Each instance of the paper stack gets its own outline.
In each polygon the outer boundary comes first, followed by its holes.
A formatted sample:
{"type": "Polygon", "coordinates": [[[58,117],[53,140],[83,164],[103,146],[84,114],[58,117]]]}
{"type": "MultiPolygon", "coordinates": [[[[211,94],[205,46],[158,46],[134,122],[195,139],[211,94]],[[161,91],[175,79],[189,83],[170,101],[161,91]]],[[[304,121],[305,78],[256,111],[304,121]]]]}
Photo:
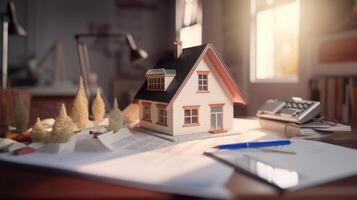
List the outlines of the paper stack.
{"type": "Polygon", "coordinates": [[[323,120],[316,120],[308,123],[302,124],[298,124],[280,121],[263,119],[259,118],[259,124],[262,128],[267,130],[274,131],[286,134],[289,137],[301,136],[306,137],[318,137],[324,135],[324,133],[343,132],[347,132],[351,131],[351,127],[352,126],[339,123],[323,120]]]}

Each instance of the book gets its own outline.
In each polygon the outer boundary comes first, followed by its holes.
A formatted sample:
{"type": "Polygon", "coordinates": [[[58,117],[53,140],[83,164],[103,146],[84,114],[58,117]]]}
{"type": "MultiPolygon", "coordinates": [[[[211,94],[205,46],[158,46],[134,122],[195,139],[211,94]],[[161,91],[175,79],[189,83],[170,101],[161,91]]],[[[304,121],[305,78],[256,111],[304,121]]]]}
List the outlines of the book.
{"type": "Polygon", "coordinates": [[[336,91],[336,79],[334,78],[328,78],[327,81],[327,97],[326,101],[327,105],[327,118],[331,120],[335,120],[336,119],[335,114],[335,103],[336,97],[335,99],[336,91]]]}
{"type": "Polygon", "coordinates": [[[342,122],[345,123],[349,123],[350,119],[350,109],[349,90],[349,82],[347,78],[344,78],[343,81],[343,85],[342,108],[342,122]]]}
{"type": "Polygon", "coordinates": [[[318,79],[318,84],[319,96],[320,98],[315,101],[320,101],[321,113],[322,116],[326,116],[327,112],[326,111],[326,92],[325,88],[326,83],[326,79],[322,78],[318,79]]]}
{"type": "Polygon", "coordinates": [[[334,117],[331,119],[336,119],[337,121],[342,122],[342,104],[344,94],[342,93],[344,92],[342,86],[343,88],[343,79],[341,78],[336,78],[335,81],[335,96],[334,94],[335,100],[335,105],[334,109],[335,109],[334,113],[334,117]]]}
{"type": "Polygon", "coordinates": [[[357,128],[357,79],[355,76],[354,78],[350,78],[349,82],[350,96],[351,105],[351,109],[350,114],[351,112],[351,117],[350,124],[351,124],[353,128],[357,128]]]}
{"type": "Polygon", "coordinates": [[[310,91],[311,98],[316,101],[320,101],[321,114],[320,116],[324,117],[329,120],[336,121],[347,124],[351,124],[353,129],[356,128],[357,130],[357,76],[350,76],[348,77],[321,77],[311,80],[311,93],[310,91]]]}

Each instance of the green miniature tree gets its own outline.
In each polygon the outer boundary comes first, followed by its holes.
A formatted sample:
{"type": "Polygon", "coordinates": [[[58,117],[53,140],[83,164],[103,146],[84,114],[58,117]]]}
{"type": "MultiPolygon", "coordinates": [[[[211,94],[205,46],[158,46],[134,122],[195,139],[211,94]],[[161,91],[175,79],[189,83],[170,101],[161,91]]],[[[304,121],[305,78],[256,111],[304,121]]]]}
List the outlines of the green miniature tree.
{"type": "Polygon", "coordinates": [[[117,99],[115,98],[113,105],[113,107],[109,114],[109,124],[108,129],[112,131],[115,133],[122,128],[123,122],[123,120],[122,113],[118,107],[117,99]]]}
{"type": "Polygon", "coordinates": [[[49,142],[52,143],[65,143],[69,141],[71,137],[74,133],[74,124],[72,120],[67,114],[66,109],[64,104],[62,104],[59,115],[56,117],[55,122],[53,126],[52,132],[50,133],[49,142]]]}
{"type": "Polygon", "coordinates": [[[75,98],[73,102],[72,112],[71,113],[71,117],[73,121],[77,126],[80,129],[82,129],[86,127],[88,120],[88,114],[89,116],[88,109],[88,100],[84,89],[83,80],[81,76],[79,86],[76,97],[75,98]]]}
{"type": "Polygon", "coordinates": [[[23,134],[22,133],[26,130],[29,118],[29,112],[26,107],[23,101],[19,100],[16,103],[14,114],[13,124],[16,129],[15,132],[23,134]]]}
{"type": "Polygon", "coordinates": [[[99,90],[97,90],[96,95],[93,101],[92,106],[92,112],[94,116],[94,120],[95,122],[99,122],[103,120],[105,113],[105,105],[99,90]]]}

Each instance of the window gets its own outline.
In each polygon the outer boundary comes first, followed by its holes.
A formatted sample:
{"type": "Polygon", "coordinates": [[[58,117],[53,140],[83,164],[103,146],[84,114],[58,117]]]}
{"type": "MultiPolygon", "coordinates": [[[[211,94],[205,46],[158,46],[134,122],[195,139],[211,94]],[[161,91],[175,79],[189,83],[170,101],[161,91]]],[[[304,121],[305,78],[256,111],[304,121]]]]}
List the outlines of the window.
{"type": "Polygon", "coordinates": [[[199,125],[198,118],[198,110],[199,106],[184,106],[184,126],[192,126],[199,125]]]}
{"type": "Polygon", "coordinates": [[[221,107],[211,107],[211,130],[219,130],[223,129],[223,108],[221,107]]]}
{"type": "Polygon", "coordinates": [[[165,125],[167,125],[167,113],[166,108],[158,108],[158,124],[165,125]]]}
{"type": "Polygon", "coordinates": [[[185,48],[200,45],[202,44],[202,1],[200,0],[184,0],[177,3],[176,4],[176,22],[178,22],[179,30],[179,37],[182,42],[183,48],[185,48]]]}
{"type": "Polygon", "coordinates": [[[208,72],[210,71],[200,71],[196,72],[198,73],[198,92],[208,92],[208,72]]]}
{"type": "Polygon", "coordinates": [[[164,78],[165,77],[155,77],[151,78],[148,78],[148,89],[159,90],[164,90],[165,85],[164,78]]]}
{"type": "Polygon", "coordinates": [[[251,46],[251,82],[257,82],[266,80],[269,81],[297,81],[298,66],[299,34],[300,0],[251,0],[251,33],[252,37],[251,46]]]}
{"type": "Polygon", "coordinates": [[[147,121],[151,121],[151,104],[149,103],[143,103],[143,120],[147,121]]]}

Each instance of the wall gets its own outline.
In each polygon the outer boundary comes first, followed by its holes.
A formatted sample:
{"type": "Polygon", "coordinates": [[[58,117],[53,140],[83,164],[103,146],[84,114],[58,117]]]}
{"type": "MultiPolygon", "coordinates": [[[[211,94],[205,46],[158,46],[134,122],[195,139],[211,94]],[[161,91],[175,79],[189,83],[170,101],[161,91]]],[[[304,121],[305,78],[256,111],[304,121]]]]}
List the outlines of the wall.
{"type": "MultiPolygon", "coordinates": [[[[138,65],[133,65],[128,62],[128,50],[124,40],[116,41],[109,41],[98,44],[92,41],[88,41],[89,52],[93,71],[98,73],[99,78],[98,82],[103,88],[107,97],[110,95],[111,83],[120,70],[125,74],[135,70],[138,73],[130,76],[124,76],[133,79],[140,79],[146,68],[152,65],[165,49],[171,48],[171,44],[175,37],[174,25],[174,1],[158,0],[147,1],[139,0],[108,0],[104,1],[92,0],[78,0],[66,1],[58,0],[54,1],[42,0],[29,0],[27,1],[15,0],[15,2],[20,20],[28,31],[28,37],[23,39],[17,39],[10,44],[10,64],[25,63],[28,56],[33,55],[40,59],[55,41],[62,41],[64,46],[64,56],[68,80],[78,80],[79,72],[79,60],[74,35],[78,33],[87,33],[91,31],[97,32],[106,30],[109,33],[118,32],[131,33],[138,45],[149,53],[150,59],[138,65]],[[108,56],[98,51],[109,47],[112,55],[108,56]]],[[[4,8],[5,1],[1,1],[0,5],[4,8]]]]}
{"type": "MultiPolygon", "coordinates": [[[[36,0],[15,0],[20,20],[28,30],[30,37],[24,38],[10,37],[9,58],[10,65],[22,63],[31,54],[41,57],[53,42],[57,40],[64,40],[65,50],[65,61],[69,78],[74,81],[79,75],[79,63],[73,35],[80,32],[87,32],[89,29],[88,22],[96,23],[111,22],[116,27],[112,30],[127,32],[132,32],[139,45],[147,50],[152,57],[145,66],[152,64],[161,54],[163,50],[171,48],[171,44],[175,37],[175,11],[174,6],[176,1],[160,0],[145,1],[135,0],[130,1],[122,0],[109,0],[105,1],[91,0],[56,1],[36,0]],[[115,9],[115,4],[119,4],[119,10],[115,9]],[[129,2],[139,3],[139,7],[129,2]]],[[[334,26],[345,19],[352,8],[354,0],[302,0],[301,23],[301,54],[298,84],[285,83],[273,84],[249,83],[249,34],[249,0],[203,0],[203,43],[212,43],[221,55],[248,99],[248,106],[234,106],[239,110],[238,114],[245,114],[254,115],[259,106],[268,98],[287,98],[291,96],[300,96],[305,98],[309,96],[309,88],[308,81],[311,76],[309,60],[309,43],[311,38],[315,38],[333,31],[334,26]]],[[[102,71],[104,79],[99,77],[100,84],[105,85],[107,91],[111,90],[108,85],[111,81],[111,77],[116,69],[115,62],[111,62],[102,66],[98,66],[105,57],[99,55],[98,62],[93,61],[93,71],[102,71]]],[[[5,9],[6,0],[0,0],[1,10],[5,9]]]]}
{"type": "Polygon", "coordinates": [[[282,99],[294,96],[299,96],[303,98],[309,98],[309,81],[313,74],[311,74],[311,66],[309,61],[310,57],[310,39],[315,38],[333,31],[339,21],[343,21],[351,9],[353,1],[349,0],[340,1],[328,0],[301,0],[300,49],[299,69],[298,74],[299,79],[297,83],[251,83],[249,79],[250,75],[250,57],[249,53],[250,45],[250,1],[226,0],[222,2],[224,11],[222,16],[224,25],[224,49],[224,59],[227,64],[237,70],[236,78],[248,99],[248,104],[245,111],[247,115],[255,115],[258,108],[268,99],[274,99],[278,98],[282,99]]]}
{"type": "Polygon", "coordinates": [[[171,135],[172,135],[173,131],[173,108],[171,107],[167,108],[167,126],[164,126],[157,124],[158,120],[158,115],[159,115],[158,111],[157,104],[164,104],[164,103],[152,101],[142,100],[139,101],[139,105],[140,115],[139,113],[140,121],[139,126],[145,128],[166,134],[171,135]],[[150,103],[151,105],[150,107],[151,111],[151,122],[150,122],[143,120],[143,103],[141,102],[150,103]]]}

